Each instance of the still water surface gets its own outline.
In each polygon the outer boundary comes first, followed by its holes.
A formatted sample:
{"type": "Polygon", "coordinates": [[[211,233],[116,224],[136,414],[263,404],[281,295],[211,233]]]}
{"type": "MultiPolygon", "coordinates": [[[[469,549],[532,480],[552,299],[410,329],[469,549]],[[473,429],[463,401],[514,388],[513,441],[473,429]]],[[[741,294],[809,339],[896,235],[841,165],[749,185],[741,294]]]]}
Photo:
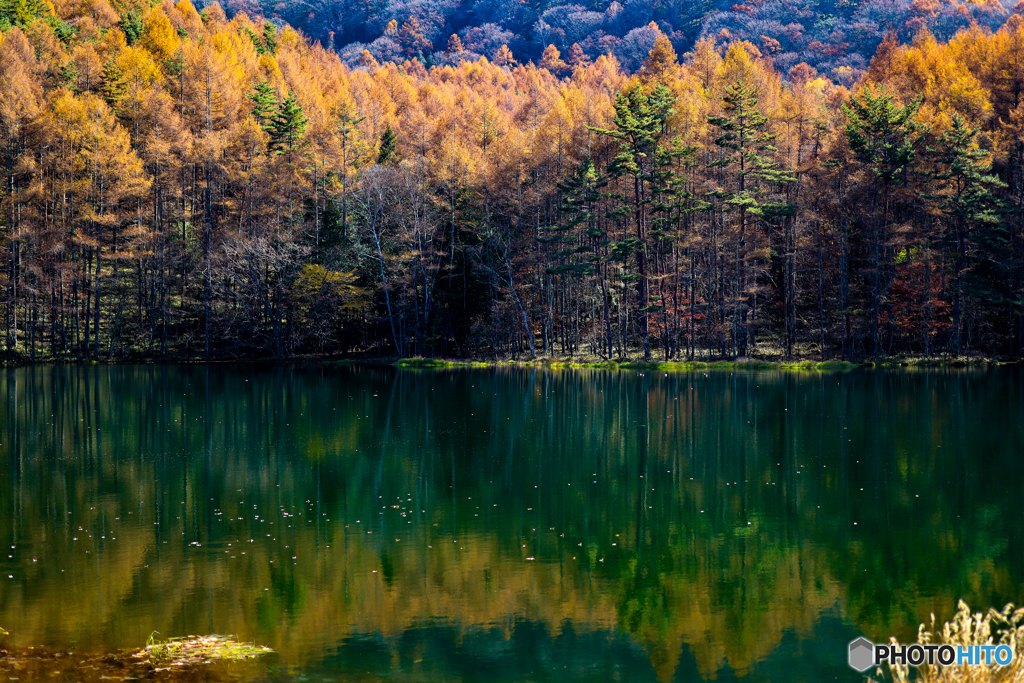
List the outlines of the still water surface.
{"type": "Polygon", "coordinates": [[[978,609],[1024,599],[1024,378],[1019,370],[816,373],[688,373],[510,370],[401,371],[389,368],[214,366],[25,367],[0,373],[0,550],[0,624],[11,632],[4,643],[95,650],[141,646],[154,630],[162,637],[218,633],[268,645],[279,652],[251,675],[259,681],[861,681],[845,664],[845,645],[855,637],[910,637],[930,613],[948,618],[961,596],[978,609]]]}

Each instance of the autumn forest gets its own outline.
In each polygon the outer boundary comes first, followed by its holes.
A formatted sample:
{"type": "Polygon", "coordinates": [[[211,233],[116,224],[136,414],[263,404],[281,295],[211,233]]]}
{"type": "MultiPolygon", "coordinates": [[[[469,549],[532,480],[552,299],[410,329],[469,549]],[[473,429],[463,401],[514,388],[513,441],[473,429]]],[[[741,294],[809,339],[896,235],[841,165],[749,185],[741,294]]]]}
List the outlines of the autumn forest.
{"type": "MultiPolygon", "coordinates": [[[[549,45],[535,63],[504,45],[493,54],[426,65],[418,58],[381,62],[367,49],[353,62],[280,22],[172,0],[4,0],[0,5],[0,233],[5,260],[0,279],[0,354],[15,361],[164,358],[289,358],[308,355],[522,359],[541,356],[673,360],[749,357],[849,359],[898,355],[1024,356],[1024,17],[1018,11],[996,30],[976,23],[943,42],[924,27],[907,43],[891,32],[855,82],[843,83],[803,61],[788,68],[762,43],[704,35],[684,54],[652,23],[653,47],[636,69],[626,68],[612,52],[595,56],[549,45]]],[[[447,55],[466,51],[457,33],[449,39],[447,55]]]]}

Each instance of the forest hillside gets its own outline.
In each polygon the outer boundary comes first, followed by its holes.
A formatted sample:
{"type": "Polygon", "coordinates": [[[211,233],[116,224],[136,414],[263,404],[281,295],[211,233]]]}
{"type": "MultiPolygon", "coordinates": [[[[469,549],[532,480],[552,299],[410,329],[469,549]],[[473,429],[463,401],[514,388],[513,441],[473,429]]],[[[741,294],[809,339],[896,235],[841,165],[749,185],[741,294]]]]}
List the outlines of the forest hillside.
{"type": "Polygon", "coordinates": [[[5,257],[0,286],[0,347],[9,359],[291,357],[300,354],[432,355],[509,358],[545,355],[672,358],[756,356],[864,357],[899,353],[1021,356],[1024,338],[1024,18],[991,4],[957,5],[974,22],[955,34],[918,27],[907,44],[890,32],[856,80],[837,76],[834,62],[807,63],[808,47],[769,26],[762,37],[742,33],[727,17],[772,12],[773,1],[714,14],[684,53],[675,32],[652,16],[650,48],[630,58],[613,49],[560,50],[574,35],[551,40],[538,60],[526,60],[505,42],[489,52],[454,33],[445,60],[427,56],[436,37],[424,32],[416,57],[382,61],[368,45],[353,58],[258,15],[181,1],[5,0],[0,8],[0,236],[5,257]],[[979,21],[999,14],[998,30],[979,21]]]}
{"type": "Polygon", "coordinates": [[[862,76],[879,44],[888,33],[908,43],[924,28],[943,41],[973,24],[992,29],[1000,27],[1012,13],[1014,0],[840,0],[836,2],[777,0],[592,0],[573,2],[546,0],[318,0],[274,2],[253,0],[228,0],[224,7],[230,17],[239,10],[251,16],[264,15],[279,24],[287,23],[326,46],[336,48],[348,64],[355,67],[364,48],[379,61],[401,62],[414,57],[427,66],[451,64],[484,56],[494,62],[505,45],[517,61],[541,63],[550,44],[559,50],[571,67],[578,61],[612,53],[626,71],[638,69],[660,34],[664,34],[678,53],[690,51],[699,38],[712,38],[721,43],[744,39],[756,45],[782,74],[803,61],[837,83],[850,86],[862,76]]]}

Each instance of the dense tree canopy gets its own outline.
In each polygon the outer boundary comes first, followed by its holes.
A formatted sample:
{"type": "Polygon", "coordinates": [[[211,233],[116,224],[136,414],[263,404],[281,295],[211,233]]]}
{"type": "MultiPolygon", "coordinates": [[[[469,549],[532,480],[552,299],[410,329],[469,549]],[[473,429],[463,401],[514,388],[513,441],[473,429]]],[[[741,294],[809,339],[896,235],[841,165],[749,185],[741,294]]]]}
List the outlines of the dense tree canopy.
{"type": "Polygon", "coordinates": [[[747,40],[783,74],[803,62],[838,83],[850,86],[861,77],[876,49],[888,33],[907,43],[924,27],[944,41],[975,23],[995,30],[1011,15],[1015,0],[847,0],[836,2],[777,0],[594,0],[587,2],[500,0],[315,0],[311,2],[228,0],[225,10],[270,15],[275,21],[292,24],[323,45],[339,50],[349,65],[356,66],[365,48],[376,60],[401,62],[414,56],[428,65],[456,64],[484,56],[493,61],[504,46],[518,61],[540,63],[555,48],[571,68],[577,61],[611,53],[628,72],[638,69],[660,33],[667,35],[678,52],[690,51],[698,38],[712,38],[720,43],[747,40]]]}
{"type": "MultiPolygon", "coordinates": [[[[676,34],[655,23],[625,32],[636,54],[588,49],[579,31],[549,42],[535,64],[522,62],[500,27],[439,37],[423,16],[403,10],[381,27],[399,63],[366,48],[348,65],[343,57],[291,29],[239,11],[229,20],[220,6],[97,0],[36,4],[4,3],[0,44],[0,227],[6,260],[0,283],[3,351],[11,358],[239,357],[351,352],[468,356],[591,355],[678,358],[767,354],[848,357],[894,353],[1021,353],[1024,337],[1024,20],[1014,14],[995,33],[976,24],[947,40],[920,26],[907,46],[891,34],[855,82],[801,62],[787,69],[763,43],[709,32],[678,57],[676,34]]],[[[480,0],[472,16],[527,21],[535,9],[480,0]]],[[[601,12],[548,8],[535,19],[568,32],[567,17],[601,12]]],[[[993,5],[971,5],[965,12],[1003,13],[993,5]]]]}

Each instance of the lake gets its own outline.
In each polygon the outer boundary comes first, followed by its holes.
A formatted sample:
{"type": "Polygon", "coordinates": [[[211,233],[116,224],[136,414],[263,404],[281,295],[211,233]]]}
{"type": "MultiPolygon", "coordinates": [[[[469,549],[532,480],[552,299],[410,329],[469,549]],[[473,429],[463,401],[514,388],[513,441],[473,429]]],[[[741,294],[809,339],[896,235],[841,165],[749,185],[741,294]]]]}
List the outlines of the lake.
{"type": "Polygon", "coordinates": [[[259,681],[862,681],[845,663],[851,639],[911,638],[930,614],[949,618],[961,597],[978,610],[1024,600],[1024,378],[1020,369],[818,372],[660,372],[512,369],[397,370],[389,367],[215,365],[31,366],[0,371],[0,450],[6,465],[0,474],[0,623],[10,632],[0,646],[70,648],[83,652],[141,647],[154,631],[161,638],[198,634],[233,634],[278,652],[238,676],[259,681]]]}

